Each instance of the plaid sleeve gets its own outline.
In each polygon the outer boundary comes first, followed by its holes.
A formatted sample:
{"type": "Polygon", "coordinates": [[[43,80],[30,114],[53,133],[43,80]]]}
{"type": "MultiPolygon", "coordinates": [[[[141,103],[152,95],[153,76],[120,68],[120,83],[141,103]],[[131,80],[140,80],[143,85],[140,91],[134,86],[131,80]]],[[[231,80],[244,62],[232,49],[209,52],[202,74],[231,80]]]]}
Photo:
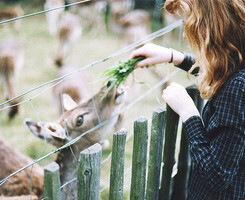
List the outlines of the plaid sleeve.
{"type": "MultiPolygon", "coordinates": [[[[194,56],[185,52],[183,52],[184,56],[184,59],[182,63],[178,65],[175,66],[177,67],[184,70],[188,72],[195,63],[195,58],[193,57],[194,56]]],[[[192,72],[193,75],[197,75],[199,71],[199,68],[195,68],[192,72]]]]}
{"type": "Polygon", "coordinates": [[[188,140],[192,159],[196,168],[210,188],[215,191],[219,190],[220,191],[228,187],[231,182],[238,172],[240,162],[244,155],[245,139],[245,101],[244,80],[242,81],[233,81],[233,83],[229,84],[219,96],[213,105],[212,109],[212,113],[209,120],[208,128],[204,126],[200,117],[194,116],[188,119],[183,125],[184,130],[188,140]]]}

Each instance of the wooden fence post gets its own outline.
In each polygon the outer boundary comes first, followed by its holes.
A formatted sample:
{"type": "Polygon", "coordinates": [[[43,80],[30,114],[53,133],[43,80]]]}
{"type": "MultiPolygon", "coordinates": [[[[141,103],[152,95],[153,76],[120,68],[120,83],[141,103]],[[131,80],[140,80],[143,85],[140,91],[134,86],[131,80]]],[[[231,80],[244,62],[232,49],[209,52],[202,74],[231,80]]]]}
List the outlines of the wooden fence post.
{"type": "Polygon", "coordinates": [[[59,165],[57,163],[53,162],[52,162],[44,168],[44,198],[48,200],[60,200],[61,196],[60,181],[59,165]]]}
{"type": "MultiPolygon", "coordinates": [[[[181,137],[181,141],[179,157],[178,170],[178,172],[174,178],[174,185],[173,189],[172,200],[183,200],[187,199],[188,187],[190,171],[191,171],[191,162],[189,150],[185,135],[184,134],[182,130],[181,137]]],[[[189,94],[190,95],[197,107],[200,113],[202,111],[204,102],[201,98],[199,92],[195,86],[191,86],[187,88],[188,95],[189,94]]]]}
{"type": "Polygon", "coordinates": [[[178,127],[179,117],[167,104],[166,124],[165,133],[165,137],[163,161],[162,178],[160,193],[159,195],[161,200],[170,200],[171,195],[172,191],[172,173],[173,167],[176,161],[175,160],[175,154],[176,140],[178,127]]]}
{"type": "Polygon", "coordinates": [[[182,129],[181,135],[181,139],[179,156],[178,171],[178,172],[174,178],[173,191],[171,200],[185,200],[187,197],[187,193],[189,177],[190,170],[191,166],[191,162],[189,150],[185,135],[184,134],[182,129]]]}
{"type": "Polygon", "coordinates": [[[143,200],[145,197],[145,190],[146,172],[147,152],[148,131],[147,130],[148,126],[147,125],[148,122],[146,118],[140,118],[134,122],[134,141],[133,148],[132,169],[131,185],[130,194],[130,199],[133,200],[143,200]]]}
{"type": "Polygon", "coordinates": [[[155,109],[153,113],[152,119],[151,132],[150,149],[149,153],[148,170],[147,183],[146,196],[146,200],[158,200],[159,196],[160,175],[162,156],[163,142],[165,123],[166,112],[161,109],[155,109]]]}
{"type": "Polygon", "coordinates": [[[196,86],[190,86],[186,88],[187,91],[189,95],[190,95],[198,109],[200,113],[201,113],[204,106],[204,101],[200,96],[200,94],[196,86]]]}
{"type": "Polygon", "coordinates": [[[100,144],[97,143],[92,146],[84,150],[80,153],[79,160],[79,164],[77,173],[78,183],[78,200],[99,200],[100,176],[101,161],[102,155],[102,149],[100,144]]]}
{"type": "Polygon", "coordinates": [[[112,156],[111,162],[110,185],[109,200],[122,200],[123,198],[123,192],[124,172],[124,165],[126,136],[127,132],[125,130],[121,130],[113,134],[113,137],[112,156]]]}

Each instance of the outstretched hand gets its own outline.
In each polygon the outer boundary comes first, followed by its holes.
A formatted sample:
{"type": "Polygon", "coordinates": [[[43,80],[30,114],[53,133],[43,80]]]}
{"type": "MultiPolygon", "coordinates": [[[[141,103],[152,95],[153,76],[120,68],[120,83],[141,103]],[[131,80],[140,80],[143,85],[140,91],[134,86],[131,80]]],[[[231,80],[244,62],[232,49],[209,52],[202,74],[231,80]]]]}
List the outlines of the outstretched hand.
{"type": "Polygon", "coordinates": [[[140,56],[144,56],[147,58],[143,60],[136,65],[135,68],[142,67],[149,65],[153,65],[156,64],[169,62],[171,59],[172,50],[168,48],[167,48],[157,45],[151,43],[147,43],[142,47],[133,51],[130,56],[130,59],[140,56]]]}
{"type": "Polygon", "coordinates": [[[189,95],[184,87],[176,83],[173,83],[164,90],[163,89],[163,94],[162,96],[163,98],[166,102],[181,118],[183,122],[184,122],[191,117],[196,115],[199,116],[200,116],[199,112],[190,96],[189,95]]]}

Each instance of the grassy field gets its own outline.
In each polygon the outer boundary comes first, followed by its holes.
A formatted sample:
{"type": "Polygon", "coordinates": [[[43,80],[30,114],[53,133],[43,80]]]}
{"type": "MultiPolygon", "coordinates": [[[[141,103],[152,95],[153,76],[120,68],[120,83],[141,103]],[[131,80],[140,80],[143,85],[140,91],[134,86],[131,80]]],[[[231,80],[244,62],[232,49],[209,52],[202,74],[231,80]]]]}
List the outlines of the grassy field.
{"type": "MultiPolygon", "coordinates": [[[[11,29],[6,25],[2,25],[0,32],[0,42],[13,38],[17,39],[23,43],[25,52],[25,63],[19,78],[18,91],[18,95],[22,93],[55,78],[58,70],[54,65],[53,62],[58,46],[58,39],[49,35],[47,31],[47,26],[44,14],[29,18],[22,20],[21,35],[17,36],[13,34],[11,29]]],[[[35,120],[48,121],[54,121],[59,118],[52,96],[52,89],[48,89],[45,93],[39,94],[45,89],[51,85],[26,95],[21,98],[22,102],[38,94],[41,95],[31,101],[21,105],[21,113],[12,121],[8,123],[7,116],[8,109],[0,112],[0,135],[4,138],[15,148],[34,159],[36,159],[43,152],[42,156],[55,149],[55,147],[50,145],[46,146],[44,142],[38,140],[28,131],[23,122],[26,118],[31,118],[35,120]]],[[[123,47],[123,42],[121,37],[112,33],[99,32],[93,33],[85,31],[80,39],[74,47],[68,59],[68,63],[73,64],[78,67],[82,67],[101,59],[105,58],[123,47]]],[[[159,88],[155,93],[148,96],[142,101],[137,103],[129,110],[125,114],[123,125],[129,133],[132,131],[133,123],[138,117],[143,116],[149,119],[149,130],[152,112],[156,108],[166,106],[161,98],[161,92],[159,88]],[[160,102],[156,101],[158,97],[160,102]]],[[[96,65],[90,68],[85,71],[94,94],[102,85],[101,74],[107,68],[118,63],[118,61],[125,61],[131,52],[128,52],[102,63],[96,65]]],[[[178,39],[172,39],[169,34],[167,37],[157,39],[152,42],[180,49],[178,39]]],[[[101,189],[109,184],[109,174],[110,160],[102,165],[101,178],[101,189]]],[[[147,69],[139,69],[143,75],[141,80],[152,86],[159,80],[147,69]]],[[[131,137],[126,145],[126,154],[125,171],[131,166],[131,162],[133,137],[131,137]]],[[[180,72],[177,76],[173,77],[171,81],[179,82],[186,86],[192,84],[186,77],[186,72],[180,72]]],[[[124,199],[129,199],[130,181],[131,174],[130,171],[125,176],[125,192],[124,199]]],[[[172,72],[175,68],[170,65],[158,65],[156,70],[172,72]]],[[[54,155],[39,163],[43,166],[49,163],[54,159],[54,155]]],[[[108,199],[108,188],[101,192],[101,199],[108,199]]],[[[103,160],[111,153],[111,148],[103,151],[103,160]]],[[[0,102],[4,102],[2,86],[0,84],[0,102]]],[[[142,85],[141,93],[146,92],[150,87],[142,85]]],[[[112,141],[112,133],[108,133],[107,138],[112,141]]],[[[29,7],[26,12],[32,11],[29,7]]]]}

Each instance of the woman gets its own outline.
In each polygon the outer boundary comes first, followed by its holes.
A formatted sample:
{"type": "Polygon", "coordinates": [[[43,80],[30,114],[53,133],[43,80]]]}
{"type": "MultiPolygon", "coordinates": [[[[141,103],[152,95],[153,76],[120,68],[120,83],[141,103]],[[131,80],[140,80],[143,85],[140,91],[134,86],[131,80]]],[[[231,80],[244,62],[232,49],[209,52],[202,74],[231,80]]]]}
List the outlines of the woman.
{"type": "Polygon", "coordinates": [[[137,67],[142,67],[146,65],[168,62],[173,62],[176,66],[186,70],[190,73],[197,73],[198,78],[197,85],[201,95],[205,99],[209,99],[205,107],[201,118],[198,111],[190,97],[181,85],[173,83],[163,91],[162,97],[169,105],[181,118],[190,149],[192,160],[194,163],[194,168],[188,192],[188,199],[195,200],[245,200],[245,136],[245,0],[167,0],[165,4],[165,8],[169,13],[179,15],[183,21],[185,34],[195,57],[195,63],[190,55],[179,52],[175,50],[162,47],[152,44],[148,44],[132,52],[131,58],[138,56],[145,56],[146,59],[138,63],[137,67]]]}

